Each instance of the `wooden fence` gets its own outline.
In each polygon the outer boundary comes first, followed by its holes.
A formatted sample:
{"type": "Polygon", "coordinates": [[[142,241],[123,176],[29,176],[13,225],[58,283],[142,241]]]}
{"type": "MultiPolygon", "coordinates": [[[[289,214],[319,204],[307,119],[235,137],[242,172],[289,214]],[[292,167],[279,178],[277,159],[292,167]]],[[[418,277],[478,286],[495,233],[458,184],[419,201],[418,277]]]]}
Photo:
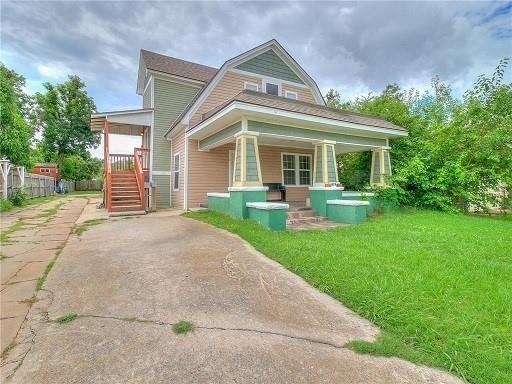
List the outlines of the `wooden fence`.
{"type": "Polygon", "coordinates": [[[74,181],[62,180],[64,190],[67,192],[78,191],[101,191],[103,187],[103,180],[88,180],[74,181]]]}
{"type": "Polygon", "coordinates": [[[11,166],[9,167],[2,167],[2,177],[0,177],[1,195],[2,198],[7,198],[12,194],[15,189],[23,187],[28,197],[32,197],[49,196],[55,194],[55,182],[53,177],[43,175],[28,173],[25,172],[24,167],[11,166]]]}

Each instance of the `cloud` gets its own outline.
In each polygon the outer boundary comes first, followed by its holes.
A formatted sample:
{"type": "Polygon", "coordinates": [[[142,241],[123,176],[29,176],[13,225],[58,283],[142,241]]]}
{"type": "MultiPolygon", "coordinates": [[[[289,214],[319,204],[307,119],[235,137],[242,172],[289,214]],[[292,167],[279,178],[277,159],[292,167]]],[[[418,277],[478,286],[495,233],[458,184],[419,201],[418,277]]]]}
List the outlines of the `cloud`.
{"type": "Polygon", "coordinates": [[[32,90],[36,81],[59,81],[68,73],[78,74],[86,83],[100,110],[117,109],[121,106],[139,107],[142,100],[135,94],[139,49],[143,48],[216,67],[222,66],[223,61],[275,37],[316,81],[324,92],[332,87],[341,91],[344,97],[352,97],[370,92],[380,92],[388,83],[397,83],[404,87],[427,88],[434,74],[451,84],[458,95],[470,86],[479,74],[492,72],[500,59],[512,53],[512,5],[500,2],[193,2],[20,2],[3,2],[1,15],[2,57],[7,57],[9,65],[26,77],[32,90]]]}

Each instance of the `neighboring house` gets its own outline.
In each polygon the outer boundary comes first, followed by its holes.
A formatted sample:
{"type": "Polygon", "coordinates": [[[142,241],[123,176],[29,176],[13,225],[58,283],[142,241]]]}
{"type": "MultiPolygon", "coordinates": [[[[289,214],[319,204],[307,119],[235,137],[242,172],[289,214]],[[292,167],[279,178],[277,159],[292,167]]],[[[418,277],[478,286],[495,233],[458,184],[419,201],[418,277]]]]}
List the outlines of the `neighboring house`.
{"type": "Polygon", "coordinates": [[[134,149],[134,154],[120,155],[109,154],[108,134],[105,138],[106,204],[110,211],[145,210],[148,204],[156,204],[156,208],[188,209],[198,207],[207,201],[207,192],[226,192],[230,188],[261,188],[264,184],[273,183],[273,189],[286,188],[285,201],[305,202],[309,194],[309,187],[328,188],[338,184],[335,154],[362,151],[373,151],[372,172],[372,185],[385,183],[384,177],[391,173],[389,154],[389,139],[408,135],[405,130],[380,118],[328,108],[316,83],[276,40],[272,40],[228,60],[218,69],[147,51],[141,49],[136,93],[142,96],[142,109],[99,113],[92,115],[91,129],[104,132],[142,136],[141,148],[134,149]]]}
{"type": "Polygon", "coordinates": [[[59,167],[57,163],[37,163],[33,166],[32,171],[32,173],[37,174],[53,177],[55,180],[59,180],[60,175],[59,171],[59,167]]]}

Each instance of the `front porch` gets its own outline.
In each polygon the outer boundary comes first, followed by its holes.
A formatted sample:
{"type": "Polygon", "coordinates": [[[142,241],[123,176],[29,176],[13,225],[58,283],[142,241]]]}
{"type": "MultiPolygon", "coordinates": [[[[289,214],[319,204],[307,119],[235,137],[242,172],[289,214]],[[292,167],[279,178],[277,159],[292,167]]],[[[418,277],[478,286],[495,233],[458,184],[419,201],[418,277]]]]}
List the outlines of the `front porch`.
{"type": "Polygon", "coordinates": [[[151,175],[151,155],[149,147],[153,110],[149,109],[96,113],[91,116],[91,130],[102,132],[104,147],[104,194],[103,203],[109,215],[125,215],[146,213],[152,206],[151,175]],[[141,138],[140,146],[134,147],[132,153],[110,153],[110,136],[112,135],[127,135],[141,138]]]}
{"type": "MultiPolygon", "coordinates": [[[[371,188],[386,186],[386,179],[392,174],[389,153],[389,139],[407,135],[406,131],[378,118],[355,115],[351,115],[325,107],[279,99],[271,100],[294,110],[276,110],[275,106],[256,107],[252,104],[256,97],[266,99],[258,102],[268,103],[268,96],[262,97],[251,94],[251,105],[234,102],[203,116],[203,121],[187,132],[188,139],[197,146],[197,158],[204,156],[207,162],[194,162],[189,166],[210,168],[210,164],[222,164],[222,158],[228,158],[225,171],[228,177],[219,179],[219,168],[210,174],[213,181],[202,179],[203,183],[191,183],[189,193],[193,196],[208,196],[208,205],[212,200],[229,199],[229,212],[232,216],[240,218],[250,217],[250,210],[287,210],[290,203],[309,208],[320,217],[328,217],[339,221],[348,216],[347,222],[361,222],[362,214],[374,208],[373,195],[367,191],[355,193],[360,199],[355,199],[353,191],[344,195],[343,186],[339,184],[336,154],[365,151],[372,151],[371,177],[368,181],[371,188]],[[205,189],[203,185],[217,185],[217,189],[205,189]],[[213,196],[212,192],[221,192],[223,197],[213,196]],[[275,204],[278,200],[283,205],[275,204]]],[[[227,203],[218,203],[225,208],[227,203]]]]}

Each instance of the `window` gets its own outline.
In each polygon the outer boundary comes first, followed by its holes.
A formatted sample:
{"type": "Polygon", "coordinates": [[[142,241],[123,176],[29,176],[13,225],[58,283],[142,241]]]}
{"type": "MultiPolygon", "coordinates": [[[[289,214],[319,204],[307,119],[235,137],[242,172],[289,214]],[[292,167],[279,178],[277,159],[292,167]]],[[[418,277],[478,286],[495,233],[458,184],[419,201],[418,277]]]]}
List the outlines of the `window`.
{"type": "Polygon", "coordinates": [[[180,159],[180,155],[179,153],[174,155],[173,167],[172,178],[172,187],[173,191],[178,191],[179,189],[179,179],[180,159]]]}
{"type": "Polygon", "coordinates": [[[259,88],[258,84],[250,82],[244,82],[244,89],[248,90],[255,91],[257,92],[259,88]]]}
{"type": "Polygon", "coordinates": [[[293,154],[282,153],[282,174],[283,184],[288,185],[311,185],[311,180],[312,160],[311,155],[293,154]]]}
{"type": "Polygon", "coordinates": [[[285,97],[288,98],[297,100],[298,98],[298,94],[296,92],[290,91],[285,91],[285,97]]]}
{"type": "Polygon", "coordinates": [[[270,83],[267,82],[266,85],[266,93],[271,95],[275,95],[278,96],[279,94],[279,86],[278,84],[270,83]]]}

